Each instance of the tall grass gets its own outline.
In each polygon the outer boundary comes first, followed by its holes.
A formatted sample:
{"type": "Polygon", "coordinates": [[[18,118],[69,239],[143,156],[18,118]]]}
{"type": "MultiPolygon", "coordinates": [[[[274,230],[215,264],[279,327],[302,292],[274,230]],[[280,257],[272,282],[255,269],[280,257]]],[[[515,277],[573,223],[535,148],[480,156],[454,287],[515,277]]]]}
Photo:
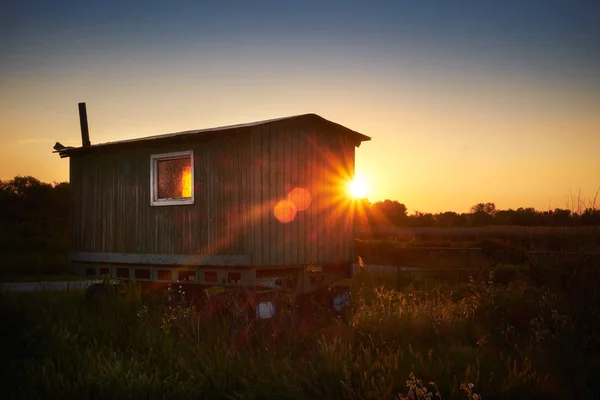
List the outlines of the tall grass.
{"type": "Polygon", "coordinates": [[[2,364],[8,398],[218,398],[239,399],[302,398],[388,399],[411,395],[415,398],[598,398],[600,389],[595,377],[600,376],[599,330],[600,318],[596,275],[564,275],[562,280],[532,281],[525,276],[504,285],[489,281],[452,284],[436,281],[417,281],[398,291],[383,277],[361,271],[350,283],[355,308],[345,322],[313,309],[295,316],[281,315],[270,321],[256,321],[232,314],[206,319],[193,305],[178,303],[169,293],[142,301],[136,288],[129,288],[124,296],[110,296],[96,308],[85,303],[83,292],[7,294],[0,296],[2,364]]]}

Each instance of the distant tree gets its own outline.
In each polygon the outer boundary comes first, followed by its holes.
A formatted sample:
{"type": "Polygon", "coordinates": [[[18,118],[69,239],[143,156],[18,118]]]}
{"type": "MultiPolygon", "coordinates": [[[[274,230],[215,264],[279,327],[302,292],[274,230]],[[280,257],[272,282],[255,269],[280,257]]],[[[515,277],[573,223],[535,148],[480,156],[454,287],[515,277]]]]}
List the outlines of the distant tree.
{"type": "Polygon", "coordinates": [[[515,225],[522,226],[534,226],[538,225],[539,217],[539,213],[537,213],[535,209],[530,207],[526,208],[521,207],[516,210],[515,215],[515,225]]]}
{"type": "Polygon", "coordinates": [[[567,209],[561,209],[557,208],[553,211],[552,216],[552,220],[551,224],[555,226],[566,226],[571,224],[572,223],[571,216],[571,211],[567,209]]]}
{"type": "Polygon", "coordinates": [[[496,208],[495,203],[489,202],[487,203],[479,203],[473,206],[472,206],[470,210],[472,214],[479,213],[483,213],[492,216],[497,212],[496,208]]]}
{"type": "Polygon", "coordinates": [[[31,176],[18,176],[11,180],[0,181],[0,248],[4,248],[5,251],[16,252],[24,251],[28,252],[42,250],[51,247],[55,249],[59,248],[65,251],[68,244],[69,202],[69,183],[54,184],[44,183],[31,176]]]}
{"type": "Polygon", "coordinates": [[[476,226],[481,226],[492,225],[494,221],[494,217],[497,212],[496,207],[494,203],[489,202],[487,203],[479,203],[471,207],[471,225],[476,226]]]}
{"type": "Polygon", "coordinates": [[[414,211],[416,212],[410,216],[411,222],[411,226],[420,227],[431,227],[435,226],[435,219],[433,213],[423,213],[418,211],[414,211]]]}
{"type": "Polygon", "coordinates": [[[391,224],[397,226],[403,225],[405,223],[407,216],[407,207],[403,204],[399,202],[394,200],[387,200],[376,202],[372,205],[375,212],[375,218],[381,223],[387,224],[391,224]]]}
{"type": "Polygon", "coordinates": [[[496,225],[507,226],[514,225],[513,218],[514,220],[514,215],[515,211],[511,209],[507,209],[509,210],[498,210],[494,216],[494,224],[496,225]]]}
{"type": "Polygon", "coordinates": [[[435,225],[439,227],[460,227],[466,225],[466,216],[463,214],[458,214],[455,212],[445,212],[437,214],[433,216],[435,221],[435,225]]]}
{"type": "Polygon", "coordinates": [[[587,226],[600,225],[600,210],[599,210],[592,208],[586,208],[582,214],[581,214],[579,219],[581,225],[587,226]]]}

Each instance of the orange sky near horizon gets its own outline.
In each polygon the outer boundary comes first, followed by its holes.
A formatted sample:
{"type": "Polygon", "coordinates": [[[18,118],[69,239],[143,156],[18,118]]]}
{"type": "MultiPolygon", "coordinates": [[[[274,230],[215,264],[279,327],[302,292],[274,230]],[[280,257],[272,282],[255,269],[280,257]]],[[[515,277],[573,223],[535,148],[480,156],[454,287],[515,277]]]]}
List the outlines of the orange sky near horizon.
{"type": "Polygon", "coordinates": [[[321,38],[312,38],[270,40],[232,38],[211,46],[182,41],[178,46],[144,41],[105,48],[100,45],[80,52],[78,38],[68,37],[54,53],[43,49],[43,39],[30,39],[27,57],[16,46],[0,69],[0,179],[10,179],[17,175],[31,175],[45,182],[68,180],[68,161],[51,152],[55,142],[77,146],[81,144],[77,102],[87,102],[91,143],[95,143],[255,121],[311,112],[372,137],[357,149],[356,173],[369,183],[369,201],[392,199],[404,203],[410,212],[466,211],[478,202],[495,202],[498,208],[534,207],[540,209],[567,207],[570,193],[592,199],[600,185],[600,80],[596,69],[586,66],[548,72],[537,60],[511,54],[510,62],[502,63],[502,54],[494,59],[470,51],[467,45],[450,50],[435,38],[373,45],[332,39],[324,45],[321,38]],[[19,68],[21,57],[39,61],[19,68]]]}
{"type": "MultiPolygon", "coordinates": [[[[279,104],[252,103],[258,96],[250,92],[240,96],[235,91],[218,94],[220,87],[213,88],[211,101],[180,100],[174,105],[158,93],[140,97],[132,95],[116,99],[92,92],[60,96],[65,87],[60,84],[48,93],[48,98],[22,108],[14,107],[10,115],[1,110],[0,130],[11,134],[1,136],[5,145],[0,152],[0,179],[9,179],[17,175],[32,175],[43,181],[68,181],[68,161],[51,152],[55,140],[67,145],[81,145],[77,105],[78,100],[87,100],[91,142],[97,143],[191,129],[227,125],[309,112],[313,112],[372,137],[372,141],[363,143],[356,153],[356,171],[369,185],[368,199],[372,201],[392,199],[405,203],[409,209],[423,212],[464,211],[477,202],[494,201],[499,208],[533,207],[543,209],[567,206],[566,196],[581,189],[584,197],[592,197],[600,184],[600,166],[596,153],[600,146],[599,134],[600,116],[584,109],[561,111],[560,103],[570,94],[540,92],[499,92],[492,103],[527,97],[539,107],[528,106],[529,114],[513,110],[494,111],[495,104],[487,104],[483,98],[461,98],[453,104],[431,101],[416,102],[390,92],[387,106],[369,108],[370,98],[377,96],[376,89],[358,88],[347,92],[363,94],[355,97],[322,92],[316,105],[311,99],[308,81],[292,98],[279,104]],[[235,113],[225,105],[235,101],[235,113]]],[[[267,103],[282,97],[275,94],[264,98],[267,103]]],[[[434,99],[440,93],[430,93],[434,99]]]]}

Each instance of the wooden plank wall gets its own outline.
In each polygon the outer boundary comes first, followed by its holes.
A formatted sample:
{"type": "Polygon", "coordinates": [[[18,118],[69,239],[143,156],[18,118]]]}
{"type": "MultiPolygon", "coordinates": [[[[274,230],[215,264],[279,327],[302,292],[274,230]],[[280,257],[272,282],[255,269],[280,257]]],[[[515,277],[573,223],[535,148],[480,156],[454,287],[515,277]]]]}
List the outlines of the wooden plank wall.
{"type": "Polygon", "coordinates": [[[200,143],[131,150],[126,152],[97,154],[71,158],[72,207],[71,242],[71,251],[86,252],[112,252],[162,254],[243,254],[242,218],[248,213],[249,202],[240,200],[243,194],[237,190],[250,175],[243,166],[247,164],[249,136],[204,143],[200,143]],[[151,207],[150,202],[150,155],[190,149],[194,150],[195,173],[194,177],[195,201],[193,205],[151,207]]]}
{"type": "Polygon", "coordinates": [[[355,145],[347,138],[324,131],[319,125],[308,125],[298,126],[283,120],[276,123],[252,128],[251,141],[254,167],[250,181],[252,202],[255,206],[250,227],[245,233],[245,253],[252,254],[254,265],[265,266],[318,264],[348,262],[352,260],[353,242],[351,204],[345,186],[354,174],[354,161],[355,145]],[[288,194],[296,187],[308,189],[313,199],[308,210],[298,211],[291,222],[283,223],[275,218],[274,209],[278,202],[286,200],[288,194]]]}
{"type": "Polygon", "coordinates": [[[161,254],[249,254],[255,266],[303,265],[348,262],[352,260],[352,221],[349,204],[344,185],[354,172],[354,144],[350,139],[324,131],[317,125],[281,121],[253,127],[250,135],[240,135],[220,140],[182,144],[72,157],[70,166],[72,199],[71,247],[74,252],[161,254]],[[194,179],[195,201],[193,205],[151,207],[150,202],[150,155],[155,154],[194,149],[194,179]],[[288,193],[296,187],[306,188],[313,198],[308,210],[298,211],[291,222],[283,223],[276,219],[273,211],[278,201],[286,200],[288,193]]]}

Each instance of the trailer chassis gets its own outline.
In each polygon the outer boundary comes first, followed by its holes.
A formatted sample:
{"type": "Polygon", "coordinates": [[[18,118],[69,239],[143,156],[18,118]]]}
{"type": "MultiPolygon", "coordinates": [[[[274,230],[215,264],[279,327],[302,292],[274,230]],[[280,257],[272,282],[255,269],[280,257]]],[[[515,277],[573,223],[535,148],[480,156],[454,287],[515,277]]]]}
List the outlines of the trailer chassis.
{"type": "Polygon", "coordinates": [[[350,290],[342,282],[352,275],[352,263],[274,267],[200,266],[162,265],[143,265],[111,263],[73,262],[73,266],[78,275],[88,278],[104,278],[106,283],[91,285],[86,291],[86,297],[95,302],[107,293],[107,283],[119,289],[121,283],[135,281],[141,286],[143,295],[167,290],[174,285],[180,286],[190,298],[203,299],[201,312],[211,315],[232,309],[241,310],[260,319],[271,318],[283,309],[306,309],[310,301],[316,301],[331,308],[335,313],[344,314],[351,306],[350,290]]]}

